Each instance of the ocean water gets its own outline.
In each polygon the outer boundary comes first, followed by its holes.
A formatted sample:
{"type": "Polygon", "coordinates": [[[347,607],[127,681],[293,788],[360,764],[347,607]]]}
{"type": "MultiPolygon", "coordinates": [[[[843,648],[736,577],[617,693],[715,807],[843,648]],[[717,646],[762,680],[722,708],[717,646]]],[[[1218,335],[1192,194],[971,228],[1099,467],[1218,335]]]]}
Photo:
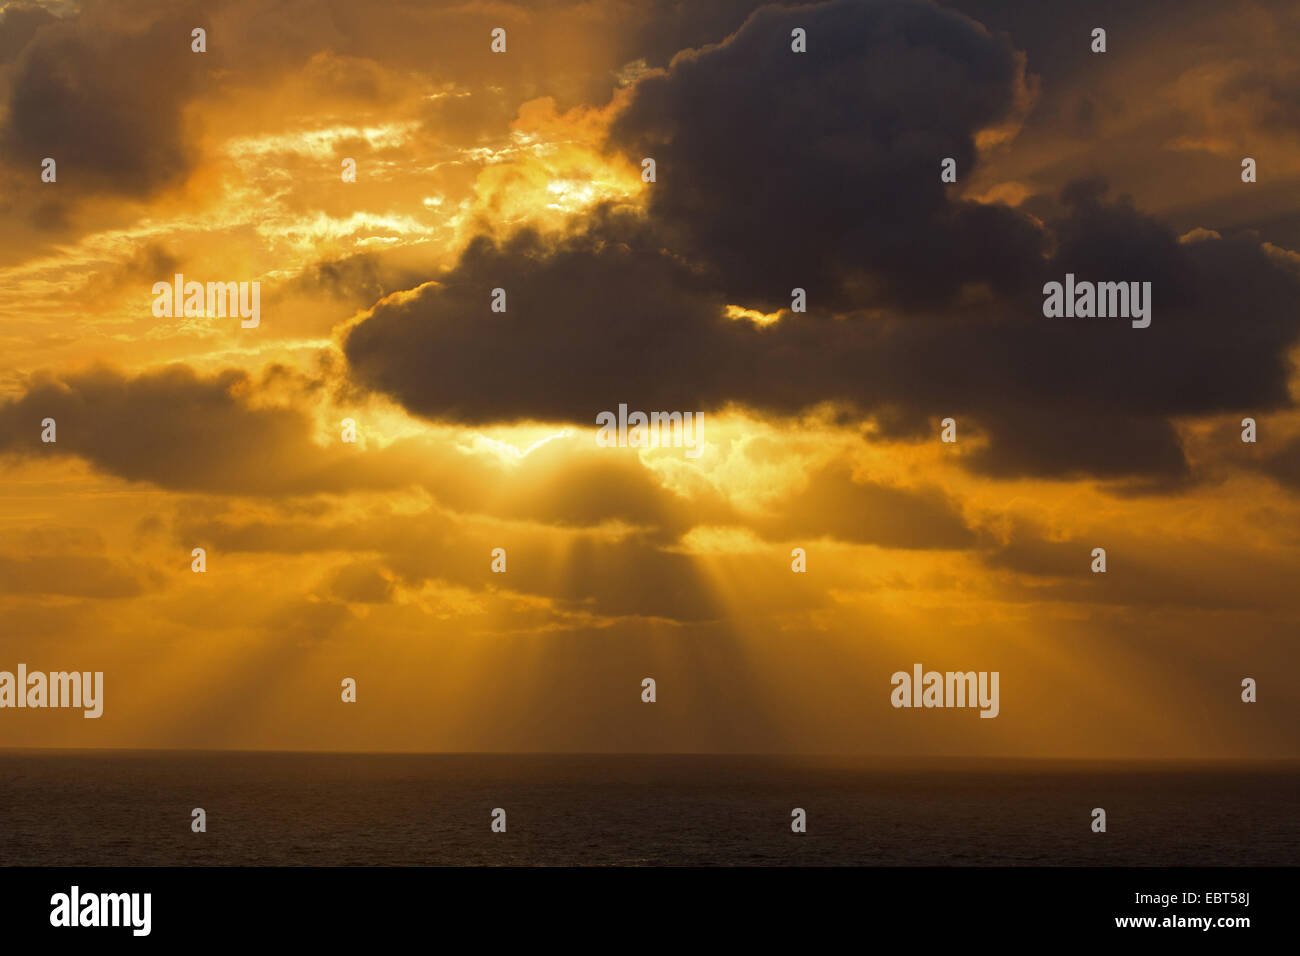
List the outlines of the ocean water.
{"type": "Polygon", "coordinates": [[[1068,865],[1300,865],[1300,764],[1213,765],[676,755],[414,755],[110,751],[90,752],[0,751],[0,865],[1068,865]],[[490,815],[497,806],[507,811],[507,833],[490,832],[490,815]],[[1090,832],[1093,807],[1107,809],[1108,833],[1090,832]],[[791,809],[807,810],[807,833],[791,833],[791,809]],[[191,809],[207,810],[207,833],[191,832],[191,809]]]}

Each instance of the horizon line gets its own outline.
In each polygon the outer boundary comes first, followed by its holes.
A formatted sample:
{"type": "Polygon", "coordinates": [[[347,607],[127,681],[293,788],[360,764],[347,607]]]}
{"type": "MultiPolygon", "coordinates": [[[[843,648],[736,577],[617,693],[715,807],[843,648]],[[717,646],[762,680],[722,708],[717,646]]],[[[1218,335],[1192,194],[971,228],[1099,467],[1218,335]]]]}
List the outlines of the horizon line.
{"type": "Polygon", "coordinates": [[[163,747],[44,747],[0,746],[0,754],[56,754],[71,755],[116,754],[281,755],[343,756],[430,756],[551,757],[722,757],[817,758],[898,761],[988,761],[1042,763],[1190,764],[1300,764],[1300,755],[1236,757],[1210,756],[1111,757],[1105,756],[1037,756],[997,754],[906,754],[839,752],[740,751],[492,751],[344,750],[261,748],[163,747]]]}

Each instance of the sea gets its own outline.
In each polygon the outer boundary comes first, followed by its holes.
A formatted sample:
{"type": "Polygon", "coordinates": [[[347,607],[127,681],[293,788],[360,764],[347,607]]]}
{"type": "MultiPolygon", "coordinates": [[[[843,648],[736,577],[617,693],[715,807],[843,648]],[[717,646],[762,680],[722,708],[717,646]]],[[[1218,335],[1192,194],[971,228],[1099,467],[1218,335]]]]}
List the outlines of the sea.
{"type": "Polygon", "coordinates": [[[943,866],[1300,866],[1300,762],[1214,764],[682,754],[362,754],[265,752],[0,750],[0,865],[7,866],[943,866]],[[1094,808],[1106,810],[1106,832],[1093,832],[1094,808]],[[195,808],[205,812],[206,832],[192,831],[195,808]],[[795,810],[804,810],[806,833],[792,831],[795,810]],[[491,829],[496,810],[504,811],[505,832],[491,829]]]}

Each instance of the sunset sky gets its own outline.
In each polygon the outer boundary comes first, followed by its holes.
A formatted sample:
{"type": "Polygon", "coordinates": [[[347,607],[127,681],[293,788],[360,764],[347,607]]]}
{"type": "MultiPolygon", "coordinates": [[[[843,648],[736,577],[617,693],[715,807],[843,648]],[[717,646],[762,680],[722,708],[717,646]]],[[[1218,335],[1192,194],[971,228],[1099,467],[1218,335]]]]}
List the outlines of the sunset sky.
{"type": "Polygon", "coordinates": [[[479,751],[743,751],[1158,758],[1300,756],[1300,3],[855,0],[772,7],[749,0],[84,2],[0,3],[0,669],[104,671],[104,717],[54,710],[0,711],[0,746],[479,751]],[[1001,714],[890,707],[891,673],[925,668],[1001,672],[1001,714]],[[1152,282],[1152,323],[1043,317],[1042,285],[1065,277],[1152,282]],[[597,445],[595,418],[619,408],[702,412],[702,454],[597,445]],[[188,281],[261,282],[260,326],[227,317],[154,317],[152,286],[182,272],[188,281]],[[1258,704],[1240,701],[1242,678],[1258,680],[1258,704]],[[958,183],[939,181],[944,157],[957,159],[958,183]],[[790,312],[792,288],[807,289],[808,312],[790,312]],[[1092,28],[1107,29],[1107,53],[1090,52],[1092,28]],[[1240,441],[1244,416],[1258,421],[1258,443],[1240,441]],[[1089,571],[1095,547],[1107,549],[1107,574],[1089,571]],[[339,700],[344,677],[357,680],[357,704],[339,700]],[[656,678],[658,702],[641,702],[642,678],[656,678]],[[807,54],[790,51],[793,28],[807,30],[807,54]],[[807,573],[791,572],[791,549],[807,550],[807,573]],[[193,548],[207,549],[207,573],[191,572],[193,548]],[[491,572],[492,549],[507,550],[507,573],[491,572]],[[1257,161],[1258,182],[1242,183],[1242,158],[1257,161]],[[508,311],[489,310],[495,287],[507,289],[508,311]],[[946,417],[957,420],[958,442],[939,441],[946,417]],[[206,29],[207,53],[191,52],[193,28],[206,29]],[[45,417],[57,420],[57,443],[40,441],[45,417]],[[41,182],[43,158],[57,160],[57,182],[41,182]]]}

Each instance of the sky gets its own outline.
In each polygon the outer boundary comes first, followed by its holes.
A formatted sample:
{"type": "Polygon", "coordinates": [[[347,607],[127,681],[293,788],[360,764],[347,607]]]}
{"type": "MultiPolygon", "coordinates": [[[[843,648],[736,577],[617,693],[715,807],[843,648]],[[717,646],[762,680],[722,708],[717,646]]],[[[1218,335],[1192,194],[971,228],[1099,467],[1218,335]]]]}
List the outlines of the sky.
{"type": "Polygon", "coordinates": [[[49,709],[0,711],[0,746],[418,751],[758,752],[1168,759],[1300,757],[1300,374],[1300,6],[1292,3],[844,0],[802,5],[634,0],[495,2],[62,2],[0,4],[0,669],[103,671],[104,716],[49,709]],[[1151,282],[1151,323],[1043,316],[1043,284],[1065,278],[1151,282]],[[891,707],[892,673],[924,669],[1000,673],[1000,713],[891,707]],[[602,446],[596,416],[619,409],[701,412],[699,450],[602,446]],[[155,282],[259,282],[261,319],[155,314],[155,282]]]}

